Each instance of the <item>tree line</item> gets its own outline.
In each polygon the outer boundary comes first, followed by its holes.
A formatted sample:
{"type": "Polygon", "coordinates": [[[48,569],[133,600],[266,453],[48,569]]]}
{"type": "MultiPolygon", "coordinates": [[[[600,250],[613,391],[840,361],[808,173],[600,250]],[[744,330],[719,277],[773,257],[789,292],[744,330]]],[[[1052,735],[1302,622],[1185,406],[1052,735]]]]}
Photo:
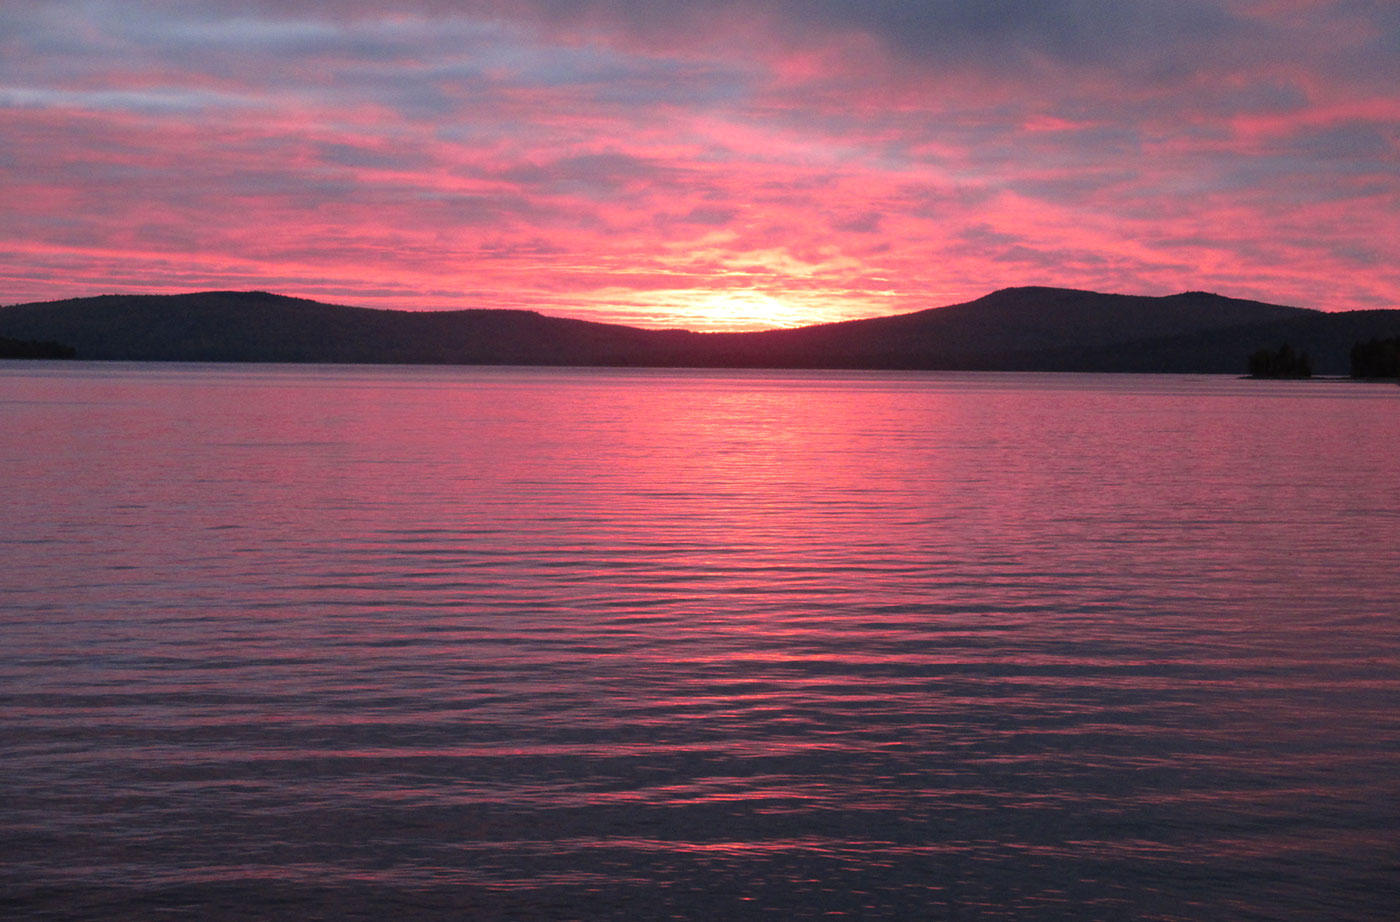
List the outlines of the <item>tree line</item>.
{"type": "Polygon", "coordinates": [[[44,341],[22,340],[0,337],[0,358],[62,359],[75,357],[76,349],[54,341],[44,341]]]}
{"type": "MultiPolygon", "coordinates": [[[[1377,338],[1354,344],[1350,353],[1350,376],[1359,379],[1377,379],[1400,378],[1400,336],[1385,339],[1377,338]]],[[[1279,349],[1262,349],[1250,354],[1248,362],[1249,376],[1256,378],[1311,378],[1312,364],[1308,353],[1295,350],[1285,342],[1279,349]]]]}
{"type": "Polygon", "coordinates": [[[1355,378],[1400,378],[1400,336],[1387,339],[1372,338],[1369,342],[1355,344],[1351,351],[1351,376],[1355,378]]]}

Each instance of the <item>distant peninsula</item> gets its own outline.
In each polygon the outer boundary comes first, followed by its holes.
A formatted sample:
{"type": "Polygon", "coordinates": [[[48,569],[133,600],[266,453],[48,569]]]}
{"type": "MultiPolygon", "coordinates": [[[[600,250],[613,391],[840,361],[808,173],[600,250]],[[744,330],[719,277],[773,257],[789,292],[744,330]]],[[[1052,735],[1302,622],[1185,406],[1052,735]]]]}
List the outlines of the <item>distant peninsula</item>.
{"type": "Polygon", "coordinates": [[[901,315],[760,332],[714,333],[642,329],[513,310],[397,311],[335,305],[263,292],[222,291],[173,295],[111,295],[0,307],[0,337],[21,342],[64,344],[85,360],[542,365],[824,369],[886,369],[1243,374],[1250,355],[1286,344],[1310,356],[1315,374],[1346,375],[1355,344],[1400,336],[1400,309],[1333,313],[1231,298],[1195,291],[1157,298],[1042,287],[1001,289],[974,301],[901,315]]]}

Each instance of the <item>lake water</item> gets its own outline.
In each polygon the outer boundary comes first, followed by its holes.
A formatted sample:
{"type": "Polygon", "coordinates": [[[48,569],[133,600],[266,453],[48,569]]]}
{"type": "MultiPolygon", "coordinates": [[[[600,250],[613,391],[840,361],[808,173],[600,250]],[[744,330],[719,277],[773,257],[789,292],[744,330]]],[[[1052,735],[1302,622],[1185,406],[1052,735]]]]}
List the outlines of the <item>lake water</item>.
{"type": "Polygon", "coordinates": [[[1400,389],[1393,385],[1178,377],[9,363],[0,364],[0,914],[9,919],[540,919],[1381,920],[1400,911],[1400,389]]]}

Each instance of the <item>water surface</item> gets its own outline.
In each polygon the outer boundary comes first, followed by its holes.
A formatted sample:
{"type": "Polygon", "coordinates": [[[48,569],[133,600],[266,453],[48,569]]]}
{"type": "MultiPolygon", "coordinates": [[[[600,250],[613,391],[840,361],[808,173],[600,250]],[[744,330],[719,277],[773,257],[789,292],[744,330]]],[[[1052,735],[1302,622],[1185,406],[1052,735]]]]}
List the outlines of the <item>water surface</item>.
{"type": "Polygon", "coordinates": [[[1185,377],[0,363],[0,721],[0,910],[13,919],[1389,919],[1400,902],[1400,392],[1390,385],[1185,377]]]}

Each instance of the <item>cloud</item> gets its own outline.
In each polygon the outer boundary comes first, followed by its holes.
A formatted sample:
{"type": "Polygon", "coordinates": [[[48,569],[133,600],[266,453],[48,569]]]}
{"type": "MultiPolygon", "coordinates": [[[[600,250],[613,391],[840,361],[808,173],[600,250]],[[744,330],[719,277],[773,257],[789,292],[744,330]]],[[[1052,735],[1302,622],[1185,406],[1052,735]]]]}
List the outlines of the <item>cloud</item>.
{"type": "Polygon", "coordinates": [[[705,304],[731,322],[745,308],[814,321],[911,309],[973,297],[992,287],[1035,282],[1163,293],[1189,287],[1334,308],[1400,302],[1400,179],[1400,6],[1378,0],[985,0],[518,0],[514,2],[243,0],[0,0],[0,247],[12,254],[0,301],[59,296],[116,286],[268,288],[398,306],[529,306],[561,313],[703,324],[705,304]]]}

